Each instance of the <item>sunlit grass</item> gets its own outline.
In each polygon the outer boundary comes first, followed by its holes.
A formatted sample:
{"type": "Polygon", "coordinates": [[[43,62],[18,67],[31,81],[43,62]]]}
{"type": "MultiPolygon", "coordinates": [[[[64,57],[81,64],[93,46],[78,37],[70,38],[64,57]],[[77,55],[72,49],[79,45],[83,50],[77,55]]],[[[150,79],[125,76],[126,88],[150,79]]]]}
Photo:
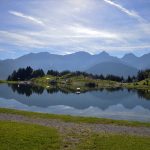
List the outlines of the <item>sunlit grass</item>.
{"type": "Polygon", "coordinates": [[[60,139],[59,134],[56,129],[52,128],[45,127],[37,125],[22,123],[8,122],[4,121],[0,121],[0,149],[3,150],[56,150],[60,149],[61,144],[61,140],[60,139]]]}
{"type": "Polygon", "coordinates": [[[123,135],[105,134],[94,134],[92,135],[81,142],[78,147],[78,150],[150,150],[150,137],[131,136],[127,135],[123,135]]]}
{"type": "Polygon", "coordinates": [[[53,119],[57,119],[67,122],[84,123],[92,123],[109,124],[119,125],[130,126],[134,126],[139,127],[141,126],[150,127],[150,122],[141,122],[135,121],[119,120],[107,119],[103,118],[89,117],[82,117],[78,116],[64,115],[50,114],[42,113],[32,112],[17,110],[12,109],[0,108],[0,113],[4,113],[11,114],[21,115],[33,118],[38,118],[53,119]]]}

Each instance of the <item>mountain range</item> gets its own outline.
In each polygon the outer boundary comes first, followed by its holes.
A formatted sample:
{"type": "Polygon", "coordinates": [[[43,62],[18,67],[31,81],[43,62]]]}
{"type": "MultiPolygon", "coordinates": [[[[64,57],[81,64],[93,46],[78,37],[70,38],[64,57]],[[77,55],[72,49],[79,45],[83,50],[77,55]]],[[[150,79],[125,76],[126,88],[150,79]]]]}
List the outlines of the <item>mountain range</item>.
{"type": "Polygon", "coordinates": [[[61,71],[65,70],[76,71],[84,71],[89,73],[98,74],[102,74],[107,75],[105,74],[110,74],[127,77],[129,75],[136,75],[139,69],[140,70],[149,69],[150,67],[150,53],[144,55],[140,57],[138,57],[131,53],[125,55],[121,58],[118,58],[110,55],[104,51],[98,54],[94,55],[88,54],[90,53],[80,51],[75,53],[65,55],[61,55],[51,54],[47,52],[33,53],[28,54],[15,59],[12,59],[0,60],[0,79],[6,79],[13,71],[18,69],[18,68],[30,66],[34,69],[38,69],[41,68],[46,72],[51,69],[61,71]]]}

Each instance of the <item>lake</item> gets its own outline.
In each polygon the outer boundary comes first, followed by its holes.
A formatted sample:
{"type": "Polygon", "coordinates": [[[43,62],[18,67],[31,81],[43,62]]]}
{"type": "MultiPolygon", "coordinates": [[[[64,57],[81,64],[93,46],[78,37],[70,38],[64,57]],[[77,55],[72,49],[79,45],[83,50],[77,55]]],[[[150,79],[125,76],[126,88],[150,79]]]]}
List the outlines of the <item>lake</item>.
{"type": "Polygon", "coordinates": [[[97,117],[117,119],[126,120],[150,121],[150,90],[133,90],[117,88],[118,89],[103,89],[95,91],[88,91],[83,93],[77,94],[73,92],[69,91],[69,92],[64,89],[60,89],[56,87],[52,89],[47,90],[41,87],[34,86],[28,85],[20,85],[14,84],[10,85],[4,84],[0,84],[0,107],[5,108],[13,108],[21,110],[25,110],[29,111],[49,113],[60,114],[67,114],[81,116],[92,116],[97,117]]]}

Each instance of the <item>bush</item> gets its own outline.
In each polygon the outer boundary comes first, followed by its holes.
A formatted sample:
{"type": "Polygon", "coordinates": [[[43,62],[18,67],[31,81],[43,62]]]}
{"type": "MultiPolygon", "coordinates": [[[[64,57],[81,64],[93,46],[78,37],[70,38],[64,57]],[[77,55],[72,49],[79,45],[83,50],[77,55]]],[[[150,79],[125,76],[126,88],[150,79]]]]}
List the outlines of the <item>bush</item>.
{"type": "Polygon", "coordinates": [[[93,82],[88,82],[90,83],[86,83],[85,86],[92,88],[96,87],[97,85],[97,84],[93,82]]]}

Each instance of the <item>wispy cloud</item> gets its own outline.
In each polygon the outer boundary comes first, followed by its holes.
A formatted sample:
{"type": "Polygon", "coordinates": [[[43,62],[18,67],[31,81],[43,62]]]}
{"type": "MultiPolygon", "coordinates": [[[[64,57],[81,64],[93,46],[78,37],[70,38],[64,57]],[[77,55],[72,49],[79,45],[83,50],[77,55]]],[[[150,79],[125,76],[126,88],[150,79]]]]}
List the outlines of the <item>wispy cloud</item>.
{"type": "Polygon", "coordinates": [[[119,35],[118,35],[115,33],[110,32],[102,30],[100,30],[89,28],[82,26],[77,25],[75,26],[71,26],[70,29],[72,31],[76,34],[76,37],[83,38],[81,37],[86,38],[98,38],[113,39],[118,39],[120,38],[119,35]]]}
{"type": "Polygon", "coordinates": [[[149,29],[150,23],[141,16],[138,14],[139,13],[133,10],[130,10],[117,3],[116,3],[111,0],[104,0],[106,3],[115,7],[124,13],[133,18],[139,21],[139,28],[140,26],[139,30],[142,30],[144,33],[149,34],[150,34],[150,27],[149,29]]]}
{"type": "Polygon", "coordinates": [[[105,2],[115,7],[121,11],[127,14],[127,15],[132,17],[138,20],[139,21],[144,21],[144,20],[136,11],[130,10],[129,10],[121,5],[110,0],[104,0],[105,2]]]}
{"type": "Polygon", "coordinates": [[[44,45],[42,41],[36,39],[26,35],[19,33],[11,32],[0,30],[0,42],[4,43],[8,43],[14,45],[23,46],[32,48],[36,48],[43,47],[44,45]]]}
{"type": "Polygon", "coordinates": [[[20,12],[14,11],[9,11],[9,13],[15,16],[20,17],[33,22],[34,23],[42,25],[45,25],[44,22],[39,19],[32,16],[26,15],[20,12]]]}
{"type": "Polygon", "coordinates": [[[22,30],[16,31],[10,31],[0,30],[0,43],[11,43],[12,45],[16,45],[26,47],[41,48],[53,46],[64,46],[76,44],[80,44],[94,40],[105,40],[103,39],[112,40],[116,40],[120,41],[121,38],[119,34],[91,28],[88,28],[84,26],[78,25],[69,25],[71,26],[67,26],[54,29],[49,27],[50,28],[44,28],[44,30],[40,31],[28,31],[22,30]]]}
{"type": "Polygon", "coordinates": [[[141,0],[146,2],[146,8],[145,3],[134,0],[130,1],[124,3],[129,5],[123,5],[122,1],[116,0],[58,0],[52,1],[52,0],[44,2],[39,0],[35,3],[34,0],[21,2],[21,3],[16,0],[13,0],[16,2],[9,4],[11,7],[4,7],[3,5],[7,6],[7,1],[2,2],[0,6],[0,13],[1,22],[0,27],[0,48],[1,54],[4,46],[13,51],[18,50],[17,53],[21,53],[25,51],[37,52],[40,51],[48,51],[52,53],[70,53],[78,51],[87,51],[91,53],[97,53],[102,50],[110,51],[120,51],[124,52],[132,49],[137,51],[140,50],[149,50],[150,33],[149,22],[148,23],[149,15],[149,11],[148,7],[146,0],[141,0]],[[136,10],[131,7],[137,8],[136,10]],[[9,18],[7,20],[4,18],[9,18]]]}
{"type": "Polygon", "coordinates": [[[0,52],[4,52],[5,50],[0,48],[0,52]]]}

